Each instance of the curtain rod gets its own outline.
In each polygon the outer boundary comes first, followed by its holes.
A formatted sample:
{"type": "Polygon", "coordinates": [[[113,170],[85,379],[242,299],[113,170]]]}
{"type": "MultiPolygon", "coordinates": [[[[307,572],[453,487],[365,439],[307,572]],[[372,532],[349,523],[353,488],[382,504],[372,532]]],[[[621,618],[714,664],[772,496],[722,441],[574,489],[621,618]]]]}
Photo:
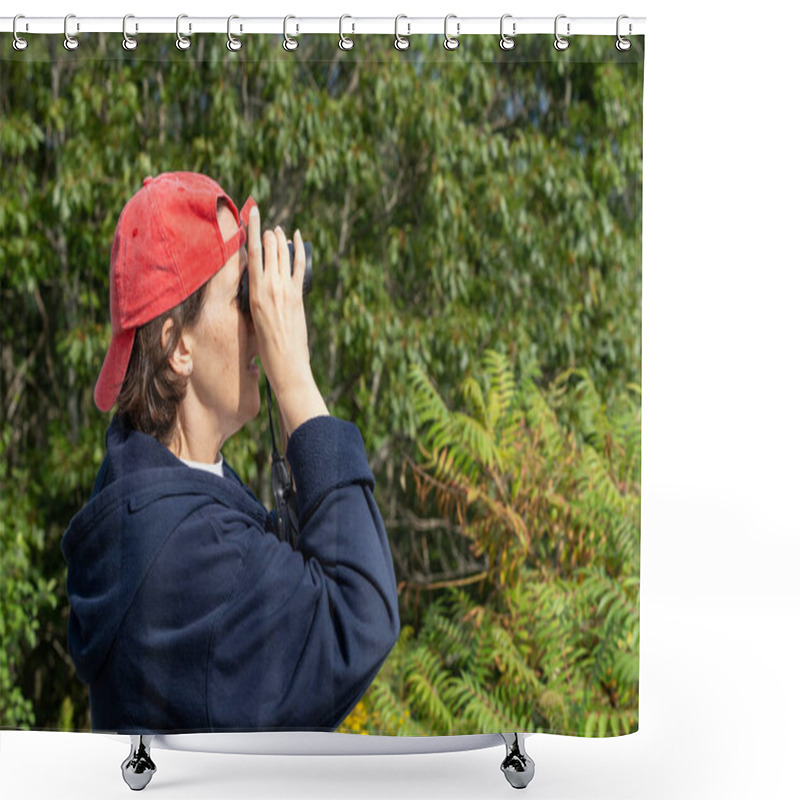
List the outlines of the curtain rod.
{"type": "Polygon", "coordinates": [[[624,37],[645,34],[645,17],[573,17],[561,14],[556,17],[517,17],[507,14],[502,17],[462,17],[452,14],[446,17],[358,17],[347,15],[340,17],[249,17],[202,17],[183,14],[178,17],[142,17],[126,15],[123,32],[123,17],[92,17],[69,14],[64,17],[0,17],[0,32],[13,33],[22,36],[28,34],[60,34],[78,38],[81,33],[125,33],[131,37],[145,33],[172,33],[187,37],[197,33],[218,33],[239,36],[251,34],[278,34],[295,36],[303,33],[349,35],[368,34],[386,34],[405,37],[417,34],[442,34],[452,38],[472,34],[500,34],[509,37],[527,34],[549,34],[564,37],[575,35],[602,35],[624,37]]]}

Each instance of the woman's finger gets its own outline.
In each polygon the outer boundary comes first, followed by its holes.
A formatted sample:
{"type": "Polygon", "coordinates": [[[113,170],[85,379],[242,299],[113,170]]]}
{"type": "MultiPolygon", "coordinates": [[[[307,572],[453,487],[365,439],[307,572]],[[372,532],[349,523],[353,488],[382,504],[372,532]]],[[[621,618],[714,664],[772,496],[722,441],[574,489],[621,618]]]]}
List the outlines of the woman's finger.
{"type": "Polygon", "coordinates": [[[247,241],[248,263],[250,297],[258,296],[257,295],[262,279],[262,248],[260,230],[260,215],[257,207],[254,207],[250,213],[247,231],[247,241]]]}
{"type": "Polygon", "coordinates": [[[264,256],[263,269],[266,277],[273,280],[279,276],[279,269],[278,246],[276,235],[273,231],[267,230],[263,235],[264,256]]]}
{"type": "Polygon", "coordinates": [[[285,279],[289,277],[291,273],[291,264],[289,256],[288,245],[285,234],[280,226],[275,227],[275,234],[277,238],[278,254],[278,271],[280,276],[285,279]]]}
{"type": "Polygon", "coordinates": [[[306,264],[306,255],[301,234],[298,228],[294,233],[294,250],[295,256],[294,267],[294,271],[292,275],[292,279],[295,285],[299,290],[302,293],[306,264]]]}

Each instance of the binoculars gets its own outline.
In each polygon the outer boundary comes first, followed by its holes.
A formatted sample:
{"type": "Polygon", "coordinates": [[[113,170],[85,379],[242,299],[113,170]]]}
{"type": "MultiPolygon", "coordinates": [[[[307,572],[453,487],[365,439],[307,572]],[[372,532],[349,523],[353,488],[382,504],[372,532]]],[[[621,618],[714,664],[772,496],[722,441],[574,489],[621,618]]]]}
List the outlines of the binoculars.
{"type": "MultiPolygon", "coordinates": [[[[303,288],[302,292],[304,297],[311,291],[312,283],[312,247],[310,242],[303,242],[306,262],[305,267],[305,272],[303,278],[303,288]]],[[[246,268],[242,276],[241,283],[238,296],[240,309],[243,313],[250,314],[249,287],[249,272],[246,268]]],[[[294,263],[295,255],[293,242],[287,242],[291,268],[291,275],[294,271],[294,263]]]]}

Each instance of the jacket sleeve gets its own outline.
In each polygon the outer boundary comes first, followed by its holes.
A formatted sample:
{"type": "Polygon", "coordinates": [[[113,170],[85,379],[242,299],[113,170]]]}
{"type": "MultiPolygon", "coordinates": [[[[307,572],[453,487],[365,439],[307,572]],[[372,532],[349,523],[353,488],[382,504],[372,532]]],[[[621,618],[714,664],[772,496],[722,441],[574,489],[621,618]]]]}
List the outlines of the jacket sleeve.
{"type": "MultiPolygon", "coordinates": [[[[297,488],[300,532],[296,551],[270,533],[249,529],[248,544],[228,602],[222,608],[211,643],[206,684],[210,727],[214,730],[333,729],[341,722],[368,687],[398,637],[399,625],[395,576],[384,526],[373,496],[374,483],[358,428],[351,424],[328,416],[304,422],[292,435],[287,452],[297,488]]],[[[219,521],[224,537],[226,524],[237,525],[234,519],[219,521]]]]}

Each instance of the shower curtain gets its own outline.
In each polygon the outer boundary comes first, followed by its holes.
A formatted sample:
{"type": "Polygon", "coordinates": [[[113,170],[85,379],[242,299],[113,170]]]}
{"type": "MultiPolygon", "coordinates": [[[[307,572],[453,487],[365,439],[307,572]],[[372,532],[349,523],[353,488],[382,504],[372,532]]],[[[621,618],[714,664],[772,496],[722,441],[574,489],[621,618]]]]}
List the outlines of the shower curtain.
{"type": "MultiPolygon", "coordinates": [[[[67,640],[69,605],[61,537],[70,520],[88,500],[106,452],[105,435],[112,416],[98,412],[91,395],[109,343],[109,256],[118,216],[146,177],[177,171],[201,172],[217,181],[240,207],[250,195],[260,206],[262,224],[301,230],[314,246],[313,289],[305,301],[312,369],[331,413],[359,426],[391,552],[400,619],[399,637],[335,730],[347,733],[423,736],[521,731],[603,736],[631,733],[638,728],[641,367],[641,238],[643,38],[621,52],[610,37],[574,37],[565,51],[554,48],[552,36],[518,36],[514,49],[499,49],[496,36],[464,36],[456,50],[443,49],[440,36],[412,36],[408,50],[396,50],[390,37],[360,35],[346,51],[335,36],[305,35],[291,52],[275,36],[246,36],[242,50],[229,51],[224,35],[196,35],[186,51],[165,35],[141,35],[136,50],[122,50],[118,34],[81,34],[79,49],[69,52],[57,36],[36,37],[25,51],[0,50],[0,277],[2,304],[0,407],[0,727],[90,731],[89,693],[75,672],[67,640]]],[[[269,424],[264,410],[224,447],[224,457],[261,501],[272,508],[269,424]]]]}

